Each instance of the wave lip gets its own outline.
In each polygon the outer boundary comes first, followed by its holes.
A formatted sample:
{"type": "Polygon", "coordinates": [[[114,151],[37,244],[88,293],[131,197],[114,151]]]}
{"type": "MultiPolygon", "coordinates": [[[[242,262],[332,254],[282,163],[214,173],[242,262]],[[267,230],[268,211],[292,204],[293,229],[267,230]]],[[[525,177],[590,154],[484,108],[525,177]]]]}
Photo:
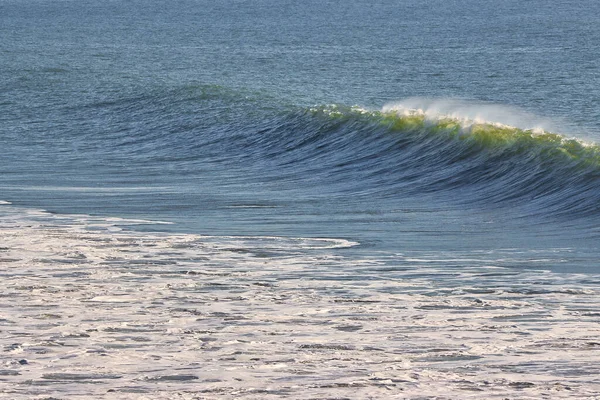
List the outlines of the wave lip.
{"type": "Polygon", "coordinates": [[[451,119],[480,122],[488,122],[499,123],[503,125],[518,127],[525,130],[531,129],[549,131],[565,131],[564,127],[565,123],[559,123],[555,120],[539,116],[512,106],[498,104],[475,102],[461,99],[449,98],[431,98],[414,97],[388,103],[382,107],[382,112],[386,113],[391,112],[400,112],[416,110],[431,118],[439,118],[441,115],[451,119]]]}
{"type": "Polygon", "coordinates": [[[479,144],[491,150],[527,150],[551,156],[559,156],[563,155],[572,160],[595,165],[600,165],[600,148],[597,144],[586,142],[580,139],[570,138],[538,128],[523,129],[498,122],[492,122],[480,119],[459,118],[453,115],[434,115],[420,109],[406,109],[402,110],[382,110],[382,116],[386,122],[390,123],[390,127],[395,130],[408,131],[422,130],[430,133],[441,134],[451,138],[479,144]]]}
{"type": "Polygon", "coordinates": [[[478,145],[481,151],[491,154],[505,153],[504,156],[519,155],[525,158],[539,158],[546,161],[552,157],[558,162],[562,159],[596,167],[600,165],[600,146],[596,143],[554,132],[546,127],[554,125],[547,120],[503,106],[467,106],[457,107],[454,102],[425,104],[422,108],[411,108],[402,103],[388,103],[380,110],[368,110],[357,106],[349,107],[331,105],[310,108],[311,113],[319,113],[336,120],[355,121],[366,118],[367,125],[375,122],[394,132],[400,133],[404,136],[422,143],[438,139],[461,143],[471,146],[478,145]]]}

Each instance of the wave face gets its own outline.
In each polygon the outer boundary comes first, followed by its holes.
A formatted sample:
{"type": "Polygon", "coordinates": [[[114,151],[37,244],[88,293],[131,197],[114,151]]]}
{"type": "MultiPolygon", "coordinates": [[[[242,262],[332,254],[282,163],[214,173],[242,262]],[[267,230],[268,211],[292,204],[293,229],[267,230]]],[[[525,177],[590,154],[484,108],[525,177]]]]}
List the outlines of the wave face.
{"type": "Polygon", "coordinates": [[[107,190],[137,192],[146,202],[151,192],[164,197],[164,201],[183,210],[208,204],[199,194],[230,197],[223,204],[228,207],[277,206],[277,199],[381,203],[379,208],[394,207],[409,200],[421,204],[425,201],[433,208],[444,206],[503,211],[508,218],[578,219],[598,216],[600,200],[600,149],[598,145],[537,128],[524,129],[475,117],[389,105],[378,111],[338,105],[306,107],[286,106],[252,93],[240,93],[217,86],[197,85],[107,100],[95,99],[85,104],[65,106],[59,112],[70,116],[73,125],[51,132],[30,133],[26,140],[15,138],[12,165],[18,167],[3,177],[5,183],[18,187],[24,182],[41,190],[56,186],[84,192],[107,190]],[[196,199],[180,203],[182,194],[196,199]]]}
{"type": "Polygon", "coordinates": [[[332,106],[316,108],[309,111],[316,118],[323,118],[336,127],[330,137],[324,138],[314,147],[342,142],[341,148],[346,162],[330,166],[334,168],[351,167],[364,172],[366,178],[359,181],[388,196],[400,196],[404,193],[452,193],[460,203],[476,203],[501,207],[522,207],[530,213],[570,217],[597,215],[600,190],[598,183],[600,168],[600,146],[540,129],[523,129],[491,121],[463,119],[447,115],[429,115],[420,110],[399,110],[367,111],[357,108],[332,106]]]}

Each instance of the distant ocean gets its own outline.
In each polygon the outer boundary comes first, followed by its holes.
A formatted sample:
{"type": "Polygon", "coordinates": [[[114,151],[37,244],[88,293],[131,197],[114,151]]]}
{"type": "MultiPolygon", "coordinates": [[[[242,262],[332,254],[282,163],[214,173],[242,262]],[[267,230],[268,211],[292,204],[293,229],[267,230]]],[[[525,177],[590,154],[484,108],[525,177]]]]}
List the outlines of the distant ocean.
{"type": "Polygon", "coordinates": [[[600,3],[596,1],[345,1],[232,0],[130,1],[3,0],[0,11],[0,399],[276,399],[391,399],[600,398],[600,3]]]}

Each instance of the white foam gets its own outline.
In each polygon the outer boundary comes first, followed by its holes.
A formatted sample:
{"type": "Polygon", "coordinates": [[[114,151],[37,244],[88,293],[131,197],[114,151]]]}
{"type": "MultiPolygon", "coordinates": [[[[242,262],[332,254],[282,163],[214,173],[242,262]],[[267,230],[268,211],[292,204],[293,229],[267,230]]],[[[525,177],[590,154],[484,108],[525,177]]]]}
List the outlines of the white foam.
{"type": "Polygon", "coordinates": [[[541,117],[512,106],[449,98],[436,98],[413,97],[388,103],[382,107],[382,112],[418,112],[430,119],[449,118],[469,122],[495,124],[523,129],[530,129],[540,131],[565,132],[564,127],[555,121],[545,117],[541,117]]]}
{"type": "MultiPolygon", "coordinates": [[[[597,317],[599,289],[581,276],[502,268],[496,264],[524,257],[541,260],[540,252],[510,249],[481,252],[405,252],[374,257],[348,258],[342,248],[357,244],[345,239],[219,236],[86,229],[91,223],[114,228],[124,220],[25,212],[9,206],[0,213],[0,295],[0,348],[3,352],[1,398],[22,399],[37,397],[118,399],[149,397],[156,399],[216,397],[229,399],[285,396],[291,398],[397,398],[427,397],[476,398],[582,398],[600,392],[600,349],[597,317]]],[[[553,249],[558,258],[571,249],[553,249]]]]}

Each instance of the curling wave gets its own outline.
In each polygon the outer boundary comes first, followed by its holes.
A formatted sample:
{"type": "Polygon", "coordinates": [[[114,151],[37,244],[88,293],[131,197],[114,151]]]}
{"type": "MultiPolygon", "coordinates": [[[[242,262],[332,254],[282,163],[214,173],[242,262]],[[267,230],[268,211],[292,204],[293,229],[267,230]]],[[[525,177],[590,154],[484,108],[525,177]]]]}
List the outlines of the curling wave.
{"type": "MultiPolygon", "coordinates": [[[[84,106],[67,112],[77,114],[79,122],[95,119],[106,122],[59,132],[67,137],[43,139],[37,148],[27,141],[27,150],[36,158],[22,167],[28,171],[40,158],[48,160],[44,172],[56,168],[61,177],[74,171],[70,182],[86,181],[102,172],[108,177],[118,176],[127,181],[145,181],[149,176],[156,185],[201,177],[207,184],[206,193],[216,186],[263,185],[304,198],[319,199],[387,199],[421,198],[435,206],[450,204],[519,210],[519,215],[570,218],[600,216],[600,145],[535,127],[524,128],[492,120],[437,111],[388,106],[378,111],[340,105],[327,105],[308,107],[282,106],[274,99],[265,99],[255,94],[239,95],[221,87],[199,85],[84,106]]],[[[13,162],[18,166],[22,158],[13,162]]]]}
{"type": "Polygon", "coordinates": [[[505,207],[520,207],[527,215],[566,216],[570,217],[597,215],[600,207],[600,145],[539,129],[524,129],[500,123],[439,114],[433,115],[414,109],[371,111],[360,108],[333,105],[312,108],[305,113],[321,122],[316,133],[305,133],[304,142],[311,136],[313,156],[321,160],[321,166],[327,165],[334,177],[350,168],[359,174],[353,178],[356,185],[368,185],[370,194],[374,191],[389,196],[408,194],[440,193],[445,202],[476,203],[505,207]],[[325,147],[333,154],[325,156],[321,153],[325,147]]]}

